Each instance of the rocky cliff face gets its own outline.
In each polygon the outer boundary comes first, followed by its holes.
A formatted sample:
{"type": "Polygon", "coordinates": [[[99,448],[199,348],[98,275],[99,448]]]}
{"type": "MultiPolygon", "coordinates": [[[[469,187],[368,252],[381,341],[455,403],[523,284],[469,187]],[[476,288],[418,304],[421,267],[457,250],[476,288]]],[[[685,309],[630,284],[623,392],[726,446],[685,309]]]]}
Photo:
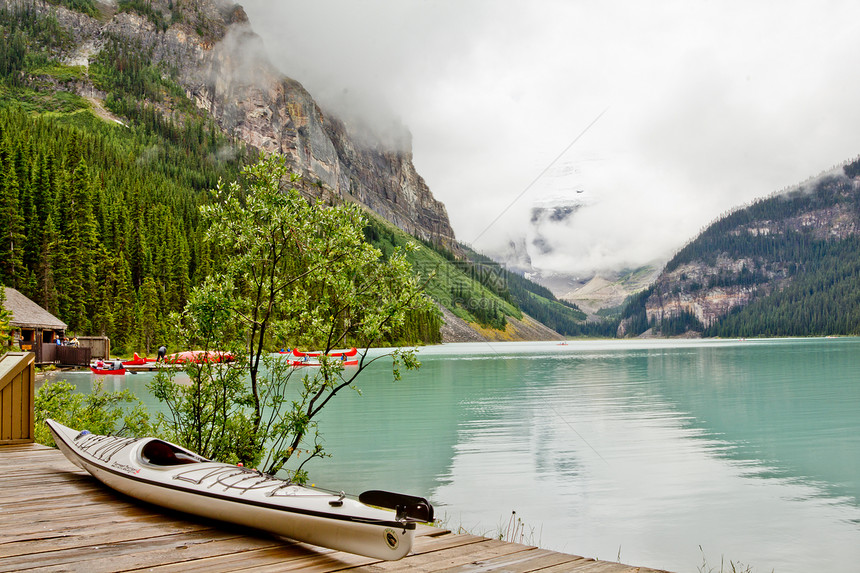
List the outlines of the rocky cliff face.
{"type": "MultiPolygon", "coordinates": [[[[34,4],[38,10],[51,12],[73,36],[77,45],[67,56],[69,62],[81,63],[98,52],[109,36],[118,37],[138,43],[158,63],[175,72],[175,79],[198,108],[206,110],[229,135],[263,151],[281,153],[291,161],[294,169],[304,175],[306,192],[318,195],[333,193],[347,200],[357,201],[409,233],[450,249],[456,249],[456,242],[444,205],[435,199],[424,181],[414,168],[409,141],[404,149],[394,150],[352,133],[336,118],[326,114],[300,84],[280,74],[267,60],[260,38],[254,34],[242,7],[223,0],[149,0],[151,13],[147,16],[131,12],[118,12],[114,4],[101,5],[102,14],[98,19],[38,1],[34,4]]],[[[91,86],[81,86],[81,92],[95,93],[91,86]]],[[[19,0],[0,0],[0,4],[14,5],[19,0]]]]}
{"type": "MultiPolygon", "coordinates": [[[[710,249],[697,248],[697,256],[684,256],[684,250],[679,255],[682,261],[677,264],[670,263],[651,286],[651,293],[645,301],[645,312],[648,320],[658,323],[687,314],[693,316],[706,328],[716,323],[732,311],[783,289],[812,262],[792,254],[805,252],[801,249],[784,248],[785,244],[800,244],[816,242],[837,242],[860,235],[860,177],[847,177],[838,170],[807,186],[803,186],[783,195],[773,196],[716,223],[719,232],[706,231],[707,237],[690,243],[695,248],[697,241],[703,240],[715,246],[710,249]],[[729,245],[734,252],[755,250],[740,245],[758,244],[757,255],[751,256],[731,255],[717,245],[729,245]]],[[[621,322],[618,334],[622,336],[629,334],[630,320],[621,322]]]]}
{"type": "Polygon", "coordinates": [[[719,278],[725,284],[727,277],[738,278],[744,270],[755,266],[755,261],[748,259],[731,259],[725,256],[719,256],[714,264],[698,261],[685,264],[670,272],[662,274],[655,283],[653,293],[646,302],[646,313],[648,320],[660,321],[678,316],[685,312],[694,315],[706,328],[737,307],[742,307],[748,304],[757,296],[763,296],[780,287],[786,276],[784,269],[767,271],[767,282],[754,285],[716,284],[719,278]]]}

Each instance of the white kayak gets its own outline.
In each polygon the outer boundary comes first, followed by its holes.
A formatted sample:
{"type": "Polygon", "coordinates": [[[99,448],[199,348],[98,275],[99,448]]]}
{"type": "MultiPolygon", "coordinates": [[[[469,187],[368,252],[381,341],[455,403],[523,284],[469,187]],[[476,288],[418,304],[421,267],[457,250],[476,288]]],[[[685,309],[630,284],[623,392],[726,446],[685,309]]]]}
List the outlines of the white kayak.
{"type": "Polygon", "coordinates": [[[298,485],[255,470],[209,460],[174,444],[155,438],[128,438],[98,435],[72,429],[49,419],[47,423],[59,448],[70,461],[113,489],[146,502],[200,516],[250,527],[311,544],[379,559],[398,560],[410,552],[417,522],[433,521],[433,507],[423,498],[381,491],[365,492],[356,500],[339,493],[298,485]]]}

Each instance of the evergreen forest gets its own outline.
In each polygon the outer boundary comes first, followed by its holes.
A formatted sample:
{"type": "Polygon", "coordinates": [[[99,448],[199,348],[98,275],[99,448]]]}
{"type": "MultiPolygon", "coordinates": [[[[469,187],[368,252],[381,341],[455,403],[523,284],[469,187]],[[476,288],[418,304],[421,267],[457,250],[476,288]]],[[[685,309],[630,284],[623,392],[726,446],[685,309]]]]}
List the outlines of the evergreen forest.
{"type": "Polygon", "coordinates": [[[860,160],[845,165],[841,173],[832,174],[785,193],[771,196],[729,213],[711,225],[676,254],[666,265],[664,275],[692,263],[701,264],[712,270],[707,276],[694,279],[681,274],[678,283],[659,283],[629,299],[623,314],[630,334],[638,334],[650,328],[665,336],[677,336],[691,329],[705,336],[723,337],[859,335],[860,331],[860,194],[855,178],[860,174],[860,160]],[[646,318],[645,303],[655,297],[691,296],[719,289],[741,288],[751,293],[752,299],[749,304],[737,307],[714,323],[705,326],[692,313],[684,312],[659,322],[646,318]],[[739,271],[720,261],[745,261],[739,271]]]}
{"type": "MultiPolygon", "coordinates": [[[[152,352],[157,345],[174,342],[170,314],[183,310],[192,289],[223,263],[202,238],[200,207],[213,199],[211,191],[219,180],[236,181],[242,167],[258,159],[258,151],[225,135],[210,117],[187,98],[169,66],[153,64],[153,55],[133,41],[111,36],[88,66],[65,65],[60,57],[74,48],[74,40],[50,13],[42,13],[26,2],[0,9],[0,223],[0,283],[17,289],[69,325],[69,334],[110,336],[115,353],[152,352]],[[79,96],[81,84],[90,85],[104,95],[102,103],[79,96]]],[[[524,311],[566,335],[597,333],[577,308],[560,302],[546,289],[494,267],[479,257],[468,260],[430,244],[422,244],[408,255],[416,273],[426,278],[425,292],[462,319],[490,328],[505,329],[507,317],[521,318],[524,311]]],[[[437,311],[412,316],[388,343],[440,343],[441,317],[437,311]]],[[[365,237],[385,255],[415,239],[369,213],[365,237]]],[[[99,11],[91,0],[55,0],[57,4],[92,15],[99,11]]],[[[119,2],[119,10],[135,10],[150,19],[160,17],[160,13],[148,14],[146,2],[119,2]]]]}

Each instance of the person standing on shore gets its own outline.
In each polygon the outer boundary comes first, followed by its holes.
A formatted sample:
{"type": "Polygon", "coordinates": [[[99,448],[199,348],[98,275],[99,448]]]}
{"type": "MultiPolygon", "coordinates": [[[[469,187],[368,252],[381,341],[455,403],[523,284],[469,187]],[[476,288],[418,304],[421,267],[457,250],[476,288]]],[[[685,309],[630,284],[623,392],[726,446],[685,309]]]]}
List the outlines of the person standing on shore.
{"type": "Polygon", "coordinates": [[[164,360],[166,353],[166,346],[162,345],[158,348],[157,353],[157,362],[161,362],[164,360]]]}

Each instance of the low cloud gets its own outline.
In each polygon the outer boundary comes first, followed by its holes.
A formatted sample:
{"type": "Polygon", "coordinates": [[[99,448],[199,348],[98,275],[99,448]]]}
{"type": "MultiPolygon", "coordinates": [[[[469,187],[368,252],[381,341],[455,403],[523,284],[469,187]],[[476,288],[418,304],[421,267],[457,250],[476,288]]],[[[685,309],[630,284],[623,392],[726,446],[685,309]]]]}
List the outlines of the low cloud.
{"type": "Polygon", "coordinates": [[[226,74],[230,81],[240,84],[255,87],[262,90],[270,88],[276,70],[270,62],[269,53],[263,40],[255,31],[251,24],[233,24],[225,35],[215,47],[215,58],[226,64],[226,68],[219,67],[219,73],[226,74]]]}
{"type": "Polygon", "coordinates": [[[273,63],[287,75],[302,82],[321,105],[382,140],[398,140],[409,129],[415,164],[436,197],[446,204],[457,238],[489,253],[504,252],[512,241],[528,245],[531,209],[549,196],[584,190],[593,202],[563,224],[541,227],[544,254],[532,253],[534,263],[555,271],[586,272],[591,269],[642,264],[667,257],[723,212],[791,185],[858,154],[855,126],[860,118],[860,79],[851,74],[860,45],[857,24],[860,8],[850,1],[831,1],[824,7],[810,0],[780,7],[736,1],[570,3],[559,0],[403,1],[371,0],[360,2],[322,0],[315,2],[253,0],[244,4],[254,30],[263,37],[273,63]],[[529,184],[605,109],[604,114],[559,161],[576,177],[546,176],[526,191],[529,184]]]}

